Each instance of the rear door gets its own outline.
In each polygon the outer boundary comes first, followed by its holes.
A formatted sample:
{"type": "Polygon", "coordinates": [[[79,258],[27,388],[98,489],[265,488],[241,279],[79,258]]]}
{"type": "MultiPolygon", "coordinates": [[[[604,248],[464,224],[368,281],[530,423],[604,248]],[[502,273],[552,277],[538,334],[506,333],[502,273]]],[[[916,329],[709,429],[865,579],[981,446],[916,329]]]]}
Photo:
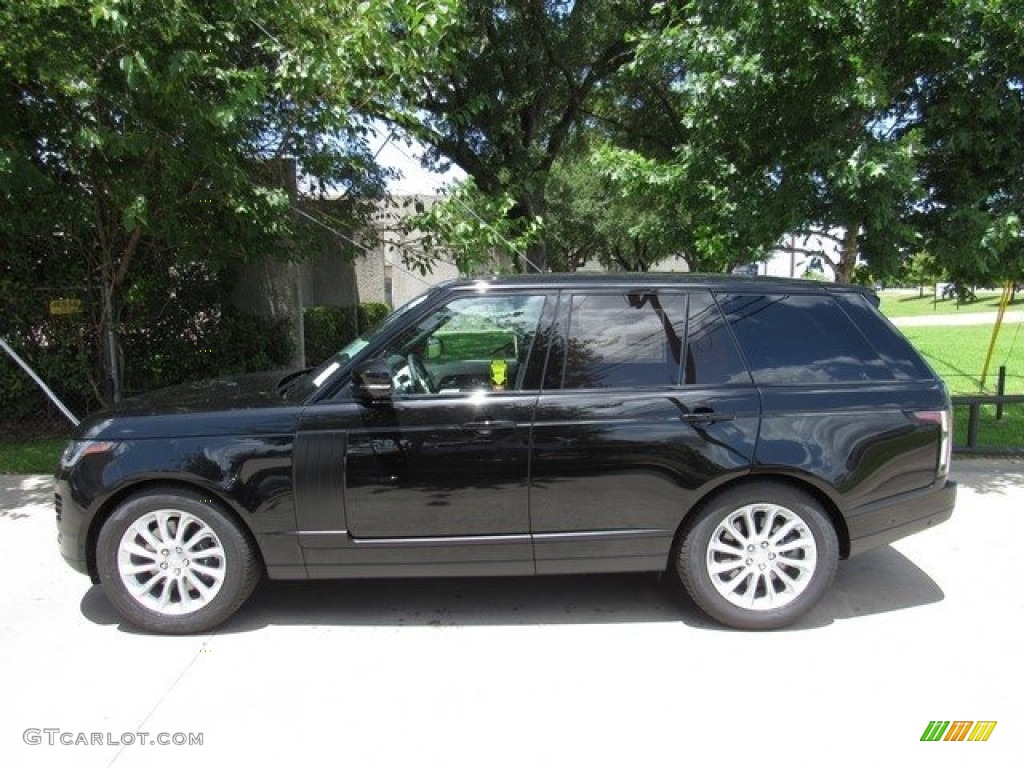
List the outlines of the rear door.
{"type": "MultiPolygon", "coordinates": [[[[943,387],[905,340],[880,317],[860,294],[792,291],[772,293],[727,293],[717,297],[763,396],[764,414],[756,462],[766,468],[796,468],[841,496],[842,506],[853,519],[858,516],[850,510],[868,507],[874,502],[932,485],[936,480],[940,449],[939,424],[915,418],[915,412],[944,410],[947,398],[943,387]]],[[[851,535],[858,521],[850,519],[851,535]]]]}
{"type": "Polygon", "coordinates": [[[534,424],[531,466],[531,525],[538,573],[663,569],[677,526],[695,499],[712,486],[749,471],[757,435],[760,400],[715,302],[707,291],[574,290],[561,293],[556,326],[534,424]]]}

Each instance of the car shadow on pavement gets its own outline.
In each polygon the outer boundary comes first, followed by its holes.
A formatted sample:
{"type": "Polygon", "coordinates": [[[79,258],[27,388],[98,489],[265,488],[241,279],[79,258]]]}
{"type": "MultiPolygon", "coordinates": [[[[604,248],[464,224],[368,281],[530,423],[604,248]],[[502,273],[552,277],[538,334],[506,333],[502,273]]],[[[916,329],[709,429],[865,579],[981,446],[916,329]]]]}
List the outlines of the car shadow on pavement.
{"type": "MultiPolygon", "coordinates": [[[[236,615],[215,631],[219,634],[250,632],[272,625],[421,627],[426,626],[490,626],[680,622],[696,629],[731,632],[707,618],[667,577],[663,580],[652,574],[604,574],[600,575],[524,577],[520,578],[357,580],[301,582],[264,582],[236,615]]],[[[943,592],[930,577],[894,548],[886,546],[840,564],[837,578],[817,608],[787,631],[825,627],[837,621],[910,608],[943,600],[943,592]]],[[[137,632],[119,618],[100,587],[94,585],[81,600],[82,615],[96,624],[116,625],[125,632],[137,632]]]]}
{"type": "Polygon", "coordinates": [[[884,546],[840,563],[835,580],[820,602],[803,621],[792,629],[826,625],[840,619],[852,619],[922,606],[942,601],[946,596],[937,583],[911,560],[891,546],[884,546]]]}

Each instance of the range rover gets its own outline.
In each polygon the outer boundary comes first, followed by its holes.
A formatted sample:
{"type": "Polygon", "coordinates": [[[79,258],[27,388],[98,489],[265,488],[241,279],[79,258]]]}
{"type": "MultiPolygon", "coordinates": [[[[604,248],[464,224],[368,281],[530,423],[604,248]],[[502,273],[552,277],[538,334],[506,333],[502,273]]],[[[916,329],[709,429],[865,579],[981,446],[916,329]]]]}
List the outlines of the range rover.
{"type": "Polygon", "coordinates": [[[741,276],[612,274],[466,279],[434,287],[314,369],[192,383],[136,397],[83,422],[56,470],[56,500],[60,551],[69,564],[100,584],[125,620],[147,630],[168,633],[206,632],[235,614],[261,579],[464,577],[645,571],[662,572],[707,615],[732,628],[771,629],[789,625],[812,608],[829,586],[840,560],[940,523],[951,516],[957,490],[950,479],[950,400],[941,380],[878,310],[875,293],[854,286],[741,276]]]}

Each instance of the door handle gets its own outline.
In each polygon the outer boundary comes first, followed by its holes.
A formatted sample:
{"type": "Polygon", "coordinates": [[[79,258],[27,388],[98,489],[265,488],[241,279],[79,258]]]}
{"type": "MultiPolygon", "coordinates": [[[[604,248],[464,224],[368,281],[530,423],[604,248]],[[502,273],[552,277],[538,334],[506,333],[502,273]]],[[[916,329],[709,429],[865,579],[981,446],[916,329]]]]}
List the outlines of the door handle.
{"type": "Polygon", "coordinates": [[[463,430],[482,436],[492,436],[499,433],[504,433],[514,431],[518,424],[514,421],[509,421],[498,420],[492,421],[469,422],[462,425],[463,430]]]}
{"type": "Polygon", "coordinates": [[[723,421],[729,421],[734,419],[734,414],[728,413],[717,413],[712,409],[708,407],[696,407],[690,413],[682,414],[680,418],[687,423],[693,424],[708,425],[723,421]]]}

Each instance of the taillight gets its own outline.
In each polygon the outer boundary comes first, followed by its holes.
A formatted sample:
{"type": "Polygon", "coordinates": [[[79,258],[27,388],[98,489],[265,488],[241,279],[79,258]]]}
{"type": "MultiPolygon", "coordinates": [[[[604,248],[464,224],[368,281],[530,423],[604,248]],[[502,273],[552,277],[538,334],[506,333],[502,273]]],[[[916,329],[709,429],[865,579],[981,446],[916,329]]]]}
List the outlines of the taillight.
{"type": "Polygon", "coordinates": [[[941,411],[914,411],[913,416],[919,421],[925,423],[935,423],[940,426],[941,436],[939,454],[939,461],[936,474],[940,478],[948,474],[950,466],[952,446],[951,423],[951,414],[949,410],[941,411]]]}

